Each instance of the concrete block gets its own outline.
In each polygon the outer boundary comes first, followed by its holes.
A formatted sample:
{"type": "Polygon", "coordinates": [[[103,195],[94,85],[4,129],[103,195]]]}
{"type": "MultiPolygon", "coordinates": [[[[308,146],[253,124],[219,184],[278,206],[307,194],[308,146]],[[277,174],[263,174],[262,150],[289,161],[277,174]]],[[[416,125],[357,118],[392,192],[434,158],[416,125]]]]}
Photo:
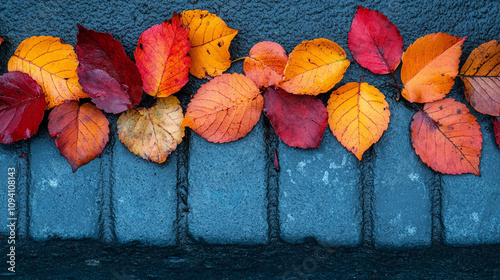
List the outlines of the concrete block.
{"type": "Polygon", "coordinates": [[[328,128],[319,149],[310,149],[306,150],[290,147],[280,141],[278,152],[281,172],[279,179],[279,205],[281,238],[287,242],[296,243],[302,242],[307,237],[312,237],[325,244],[354,246],[360,244],[362,223],[360,177],[359,163],[355,156],[345,149],[332,134],[328,128]]]}
{"type": "Polygon", "coordinates": [[[189,181],[189,194],[188,203],[190,211],[188,217],[189,233],[197,240],[202,240],[209,243],[226,244],[262,244],[267,242],[268,236],[266,187],[266,180],[267,172],[265,167],[266,159],[262,119],[247,136],[234,142],[222,144],[211,143],[192,132],[190,142],[189,181]]]}

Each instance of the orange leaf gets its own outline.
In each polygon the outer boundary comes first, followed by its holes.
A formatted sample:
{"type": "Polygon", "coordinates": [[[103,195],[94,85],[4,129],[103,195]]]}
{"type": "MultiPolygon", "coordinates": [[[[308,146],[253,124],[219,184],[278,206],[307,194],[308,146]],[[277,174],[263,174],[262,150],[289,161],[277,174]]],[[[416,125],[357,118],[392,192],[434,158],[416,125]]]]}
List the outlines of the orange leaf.
{"type": "Polygon", "coordinates": [[[4,41],[4,40],[1,36],[0,39],[0,46],[4,41]]]}
{"type": "Polygon", "coordinates": [[[72,46],[68,44],[63,44],[60,39],[48,36],[35,36],[24,40],[18,47],[14,54],[10,59],[8,63],[8,71],[19,71],[29,74],[42,87],[45,97],[49,109],[61,104],[67,100],[75,100],[88,97],[83,91],[78,81],[77,68],[78,65],[77,56],[72,46]]]}
{"type": "Polygon", "coordinates": [[[461,48],[466,38],[462,38],[443,33],[433,33],[417,39],[403,54],[402,61],[401,77],[404,88],[401,95],[409,101],[421,103],[437,101],[444,98],[449,92],[454,84],[454,80],[458,73],[459,60],[462,53],[461,48]]]}
{"type": "Polygon", "coordinates": [[[155,25],[142,33],[140,37],[134,54],[137,66],[141,74],[143,83],[144,91],[152,96],[159,97],[166,97],[179,91],[189,80],[188,76],[191,63],[191,59],[188,55],[190,48],[190,42],[188,38],[189,31],[186,27],[182,26],[179,15],[176,12],[169,21],[166,21],[159,25],[155,25]]]}
{"type": "Polygon", "coordinates": [[[244,59],[243,70],[247,77],[254,81],[258,87],[278,86],[283,77],[284,70],[288,60],[288,56],[282,46],[277,43],[266,41],[262,41],[253,46],[249,53],[249,56],[244,59]]]}
{"type": "Polygon", "coordinates": [[[332,41],[323,38],[303,42],[299,45],[290,53],[288,62],[285,69],[284,78],[281,84],[282,88],[289,92],[296,94],[316,95],[326,92],[335,86],[342,78],[346,70],[350,63],[346,58],[345,51],[338,45],[332,41]]]}
{"type": "Polygon", "coordinates": [[[471,115],[465,105],[451,98],[447,98],[442,100],[431,103],[426,103],[423,110],[416,113],[411,124],[411,140],[415,151],[426,164],[434,170],[446,174],[456,174],[471,173],[480,176],[479,165],[481,153],[482,141],[480,126],[477,122],[475,117],[471,115]]]}
{"type": "Polygon", "coordinates": [[[330,128],[341,144],[354,154],[360,161],[363,154],[368,148],[379,140],[385,130],[387,130],[390,119],[390,115],[389,106],[385,99],[385,96],[376,88],[366,83],[357,83],[353,82],[345,85],[333,92],[328,102],[327,110],[329,118],[329,122],[330,128]]]}
{"type": "Polygon", "coordinates": [[[87,103],[79,106],[77,101],[68,101],[57,107],[50,113],[48,127],[51,137],[56,137],[55,142],[61,153],[69,162],[74,172],[81,166],[89,162],[101,154],[108,141],[109,127],[109,122],[102,112],[92,104],[87,103]]]}
{"type": "Polygon", "coordinates": [[[176,148],[179,143],[181,143],[184,136],[184,129],[180,126],[183,119],[183,115],[179,100],[173,95],[163,98],[159,98],[156,105],[150,108],[145,108],[138,110],[133,108],[121,114],[117,122],[117,128],[120,141],[132,152],[140,157],[149,161],[160,163],[164,162],[167,158],[176,148]]]}
{"type": "Polygon", "coordinates": [[[191,42],[191,49],[189,53],[192,59],[190,73],[198,78],[206,78],[208,75],[214,77],[220,75],[231,66],[229,47],[232,40],[239,31],[229,28],[223,20],[215,15],[207,11],[197,10],[190,10],[181,12],[182,23],[190,29],[189,38],[191,42]]]}
{"type": "Polygon", "coordinates": [[[211,80],[200,88],[189,104],[187,110],[182,126],[189,126],[202,137],[211,142],[220,143],[231,142],[243,137],[250,132],[260,119],[260,115],[263,108],[264,100],[257,87],[253,81],[241,74],[233,73],[235,74],[224,74],[211,80]]]}
{"type": "Polygon", "coordinates": [[[460,77],[464,83],[465,87],[465,95],[470,104],[480,113],[487,114],[494,116],[500,116],[500,40],[494,40],[487,43],[482,44],[472,52],[463,66],[460,73],[460,77]]]}

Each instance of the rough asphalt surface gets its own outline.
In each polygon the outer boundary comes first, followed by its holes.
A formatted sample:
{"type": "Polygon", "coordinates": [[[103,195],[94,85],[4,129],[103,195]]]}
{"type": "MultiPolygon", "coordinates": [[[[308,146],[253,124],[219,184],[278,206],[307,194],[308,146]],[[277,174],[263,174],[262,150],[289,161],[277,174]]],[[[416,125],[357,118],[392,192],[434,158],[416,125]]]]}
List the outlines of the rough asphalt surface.
{"type": "MultiPolygon", "coordinates": [[[[74,268],[73,272],[60,270],[61,279],[81,279],[80,271],[96,268],[96,277],[110,278],[111,269],[103,258],[104,254],[114,261],[123,261],[134,277],[114,279],[154,279],[173,276],[176,270],[204,273],[211,279],[228,279],[245,277],[282,279],[282,274],[309,257],[314,248],[336,248],[312,274],[311,279],[370,277],[401,279],[422,278],[423,273],[440,271],[437,278],[500,277],[499,251],[500,235],[500,150],[494,143],[492,120],[468,107],[478,119],[483,135],[483,145],[480,169],[482,176],[467,175],[453,176],[435,173],[421,162],[411,146],[409,127],[414,110],[394,101],[395,91],[385,83],[393,80],[388,76],[375,75],[353,62],[336,88],[364,77],[364,81],[376,86],[386,95],[391,111],[391,121],[381,140],[371,148],[360,163],[326,130],[323,142],[318,150],[299,150],[287,146],[279,140],[264,117],[246,138],[227,144],[209,143],[189,130],[182,144],[163,164],[150,163],[131,154],[118,139],[115,125],[117,116],[107,115],[112,124],[109,143],[100,157],[72,174],[70,166],[59,153],[43,122],[39,133],[30,140],[0,146],[0,182],[7,181],[6,167],[16,167],[18,210],[17,236],[27,245],[20,249],[19,272],[23,275],[51,275],[46,266],[74,268]],[[164,269],[157,273],[141,274],[148,265],[145,261],[131,261],[138,254],[164,269]],[[281,167],[278,173],[273,167],[273,149],[277,150],[281,167]],[[137,248],[137,244],[156,247],[150,249],[137,248]],[[106,252],[93,252],[104,246],[106,252]],[[452,249],[463,245],[470,249],[452,249]]],[[[199,1],[68,1],[0,0],[0,36],[6,40],[0,47],[0,73],[7,73],[7,62],[21,41],[31,36],[48,35],[61,38],[65,42],[75,46],[78,22],[87,28],[110,33],[122,43],[131,58],[139,36],[144,30],[169,18],[175,12],[192,9],[204,9],[219,15],[231,28],[240,29],[230,48],[232,60],[245,56],[254,44],[266,40],[278,42],[290,53],[301,41],[327,37],[339,44],[352,60],[347,44],[347,34],[358,4],[378,10],[387,16],[399,29],[404,39],[405,49],[419,37],[436,32],[468,37],[464,44],[461,66],[474,48],[485,42],[500,38],[500,2],[494,0],[472,1],[373,0],[357,1],[199,1]]],[[[192,77],[191,81],[177,94],[184,108],[200,86],[207,81],[192,77]]],[[[449,96],[465,103],[462,83],[458,78],[449,96]]],[[[0,221],[7,221],[7,202],[0,205],[0,221]]],[[[242,73],[242,62],[234,64],[229,71],[242,73]]],[[[8,234],[8,228],[0,227],[0,234],[8,234]]],[[[319,97],[326,102],[329,92],[319,97]]],[[[191,274],[184,274],[177,279],[187,279],[191,274]]],[[[5,183],[2,188],[7,199],[7,191],[5,183]]]]}

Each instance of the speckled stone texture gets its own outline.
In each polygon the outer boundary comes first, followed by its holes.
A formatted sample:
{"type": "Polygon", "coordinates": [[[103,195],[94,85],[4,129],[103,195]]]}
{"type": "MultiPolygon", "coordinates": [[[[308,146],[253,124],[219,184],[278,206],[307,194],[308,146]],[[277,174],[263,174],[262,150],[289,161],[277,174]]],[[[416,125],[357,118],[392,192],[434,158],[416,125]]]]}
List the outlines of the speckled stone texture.
{"type": "Polygon", "coordinates": [[[190,210],[188,217],[190,233],[196,240],[219,244],[262,244],[267,242],[267,211],[266,188],[265,151],[263,136],[262,120],[244,139],[223,145],[210,143],[195,134],[190,141],[189,190],[189,198],[188,203],[190,210]]]}
{"type": "Polygon", "coordinates": [[[32,238],[36,240],[46,240],[54,237],[65,239],[98,238],[98,224],[100,212],[99,204],[101,196],[100,191],[101,187],[100,180],[100,166],[101,160],[97,159],[80,168],[77,173],[72,173],[71,167],[64,157],[60,156],[59,151],[51,139],[47,131],[31,141],[30,167],[31,175],[31,182],[29,199],[30,207],[29,231],[32,238]]]}
{"type": "Polygon", "coordinates": [[[157,245],[174,245],[176,240],[175,227],[177,200],[176,186],[177,182],[177,159],[175,154],[171,156],[163,164],[144,164],[144,160],[131,153],[118,139],[113,151],[114,185],[112,192],[113,214],[115,218],[114,226],[117,241],[121,243],[136,241],[157,245]]]}
{"type": "Polygon", "coordinates": [[[362,225],[360,175],[359,164],[357,159],[340,145],[328,129],[319,149],[315,150],[304,150],[292,148],[280,142],[279,155],[281,170],[279,185],[280,192],[279,199],[281,237],[286,241],[294,243],[303,242],[306,237],[316,238],[320,242],[333,246],[338,245],[356,246],[360,244],[361,238],[362,225]]]}
{"type": "MultiPolygon", "coordinates": [[[[353,62],[335,89],[349,82],[363,81],[375,86],[386,95],[391,111],[391,123],[379,142],[368,151],[361,162],[339,144],[328,129],[320,149],[303,151],[285,146],[268,127],[269,123],[262,120],[246,138],[230,144],[211,144],[189,131],[182,146],[166,163],[159,165],[137,158],[118,142],[114,125],[116,117],[108,116],[112,125],[110,143],[102,156],[74,173],[44,129],[30,140],[0,147],[1,166],[19,165],[19,232],[29,234],[35,241],[57,237],[68,239],[92,238],[121,243],[137,241],[147,244],[166,245],[203,242],[225,244],[267,244],[278,241],[300,243],[311,238],[326,244],[354,246],[361,244],[382,248],[424,247],[443,244],[455,246],[500,243],[500,150],[494,143],[491,119],[469,109],[479,120],[484,137],[480,169],[482,177],[438,175],[422,163],[411,147],[409,126],[414,110],[394,100],[396,91],[385,83],[393,81],[389,75],[375,75],[353,62]],[[273,171],[273,148],[278,150],[281,172],[273,171]]],[[[387,16],[401,31],[406,48],[418,38],[432,32],[444,32],[458,36],[468,36],[463,48],[461,66],[473,49],[485,42],[500,38],[500,2],[487,0],[479,1],[367,0],[361,1],[219,1],[192,0],[186,1],[132,1],[4,0],[0,2],[0,36],[6,40],[0,47],[0,73],[6,73],[8,60],[20,42],[28,37],[42,35],[56,36],[74,46],[76,42],[77,24],[99,31],[108,32],[121,42],[130,58],[142,31],[169,18],[175,12],[192,9],[204,9],[217,14],[232,28],[240,30],[230,48],[232,60],[245,56],[254,44],[266,40],[278,42],[289,52],[302,41],[317,38],[329,38],[344,48],[351,59],[347,46],[347,34],[358,4],[378,10],[387,16]]],[[[191,77],[191,81],[177,94],[184,108],[204,81],[191,77]]],[[[458,79],[448,96],[464,102],[463,83],[458,79]]],[[[242,62],[237,62],[228,71],[242,73],[242,62]]],[[[0,219],[7,219],[2,203],[0,219]]],[[[330,92],[319,96],[325,102],[330,92]]],[[[0,196],[6,198],[6,190],[0,196]]]]}

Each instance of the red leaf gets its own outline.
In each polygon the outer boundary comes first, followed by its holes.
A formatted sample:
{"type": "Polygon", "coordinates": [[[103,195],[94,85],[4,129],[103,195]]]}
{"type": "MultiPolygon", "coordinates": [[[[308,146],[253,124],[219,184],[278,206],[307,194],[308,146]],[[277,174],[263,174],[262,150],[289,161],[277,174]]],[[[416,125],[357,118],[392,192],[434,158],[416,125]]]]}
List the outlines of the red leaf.
{"type": "Polygon", "coordinates": [[[403,39],[397,27],[384,15],[377,11],[359,6],[355,16],[351,25],[351,29],[348,35],[348,46],[354,58],[362,67],[366,68],[376,74],[386,74],[394,72],[401,61],[403,50],[403,39]]]}
{"type": "Polygon", "coordinates": [[[281,171],[280,170],[280,168],[278,156],[276,151],[277,150],[273,148],[274,156],[274,167],[277,172],[281,171]]]}
{"type": "Polygon", "coordinates": [[[42,89],[29,75],[24,73],[15,71],[16,72],[10,72],[0,76],[0,143],[6,144],[20,140],[29,138],[37,132],[39,125],[43,118],[46,107],[46,103],[42,89]]]}
{"type": "Polygon", "coordinates": [[[192,59],[188,56],[191,46],[189,39],[189,29],[183,26],[179,15],[175,12],[170,21],[164,21],[161,25],[155,25],[142,33],[139,39],[137,47],[134,54],[138,68],[141,74],[144,87],[144,91],[150,95],[158,97],[166,97],[179,91],[189,80],[188,74],[192,59]]]}
{"type": "Polygon", "coordinates": [[[108,141],[109,127],[109,122],[102,112],[93,105],[88,103],[79,106],[77,101],[68,101],[58,106],[50,113],[48,127],[51,137],[56,137],[55,142],[61,153],[69,162],[74,172],[81,166],[89,162],[101,154],[108,141]]]}
{"type": "Polygon", "coordinates": [[[328,117],[326,109],[321,100],[313,96],[299,95],[294,95],[289,93],[282,89],[267,88],[264,94],[264,113],[270,120],[277,134],[287,145],[304,149],[311,148],[318,148],[322,140],[328,117]]]}
{"type": "Polygon", "coordinates": [[[142,94],[142,82],[140,73],[136,66],[131,59],[127,57],[121,43],[113,38],[110,34],[89,30],[78,24],[79,31],[77,39],[76,51],[80,64],[77,70],[80,83],[84,92],[88,94],[99,109],[101,109],[108,113],[120,113],[140,103],[142,94]]]}
{"type": "Polygon", "coordinates": [[[493,123],[495,135],[496,141],[500,149],[500,117],[495,117],[493,123]]]}
{"type": "Polygon", "coordinates": [[[434,170],[446,174],[456,174],[471,173],[480,176],[479,165],[481,153],[482,141],[480,126],[477,122],[475,117],[471,115],[465,105],[451,98],[448,98],[431,103],[426,103],[423,110],[416,113],[411,124],[411,140],[415,151],[426,164],[434,170]]]}

